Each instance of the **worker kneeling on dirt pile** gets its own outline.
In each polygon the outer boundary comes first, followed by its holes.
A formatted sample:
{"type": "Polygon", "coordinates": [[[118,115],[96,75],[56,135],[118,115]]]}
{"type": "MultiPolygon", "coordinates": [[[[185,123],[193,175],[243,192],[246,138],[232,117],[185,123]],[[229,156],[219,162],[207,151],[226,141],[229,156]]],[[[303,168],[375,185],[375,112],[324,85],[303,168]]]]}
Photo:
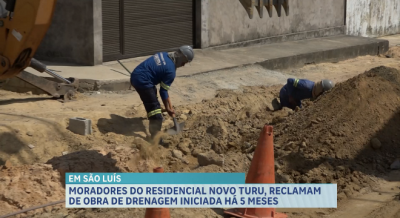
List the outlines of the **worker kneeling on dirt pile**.
{"type": "Polygon", "coordinates": [[[297,107],[302,108],[301,100],[308,99],[315,99],[322,94],[327,91],[331,90],[335,85],[331,80],[324,79],[318,82],[314,82],[306,79],[299,79],[289,78],[286,85],[284,85],[280,91],[280,103],[281,107],[287,107],[293,110],[297,107]]]}
{"type": "Polygon", "coordinates": [[[158,100],[156,85],[160,84],[160,88],[159,92],[166,110],[171,117],[175,115],[168,93],[176,75],[176,69],[183,66],[194,59],[194,50],[189,46],[185,45],[180,47],[177,51],[169,53],[165,52],[159,52],[149,58],[136,67],[132,73],[130,82],[140,96],[146,110],[149,121],[149,131],[153,140],[155,136],[161,130],[163,118],[160,104],[158,100]]]}

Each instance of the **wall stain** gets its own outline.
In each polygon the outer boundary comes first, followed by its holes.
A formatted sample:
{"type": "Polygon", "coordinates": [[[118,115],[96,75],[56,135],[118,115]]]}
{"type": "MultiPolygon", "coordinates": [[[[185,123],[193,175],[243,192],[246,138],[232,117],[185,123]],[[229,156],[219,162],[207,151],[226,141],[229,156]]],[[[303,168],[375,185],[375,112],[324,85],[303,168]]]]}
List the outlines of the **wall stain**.
{"type": "Polygon", "coordinates": [[[347,0],[346,27],[346,33],[350,35],[368,37],[376,37],[388,35],[399,34],[400,32],[400,0],[385,0],[381,1],[371,0],[347,0]]]}

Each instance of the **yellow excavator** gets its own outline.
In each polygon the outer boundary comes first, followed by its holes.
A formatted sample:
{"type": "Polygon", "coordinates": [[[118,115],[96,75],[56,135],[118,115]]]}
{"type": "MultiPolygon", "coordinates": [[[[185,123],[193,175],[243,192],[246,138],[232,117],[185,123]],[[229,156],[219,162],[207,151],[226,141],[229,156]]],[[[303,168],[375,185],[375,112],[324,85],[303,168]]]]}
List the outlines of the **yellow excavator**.
{"type": "MultiPolygon", "coordinates": [[[[47,68],[44,64],[33,58],[33,57],[50,26],[57,0],[0,0],[0,80],[16,77],[32,85],[41,89],[56,98],[63,98],[64,102],[72,100],[79,86],[79,79],[71,78],[66,79],[47,68]],[[28,66],[42,73],[47,73],[58,80],[59,82],[46,79],[24,71],[28,66]]],[[[254,6],[262,19],[263,15],[263,7],[265,6],[271,18],[272,12],[274,6],[279,17],[281,16],[281,8],[284,8],[287,16],[289,12],[289,0],[239,0],[252,20],[253,16],[254,6]]]]}
{"type": "Polygon", "coordinates": [[[33,58],[33,57],[46,33],[50,26],[56,4],[56,0],[0,0],[0,80],[16,77],[30,84],[43,90],[55,98],[61,98],[66,102],[72,100],[74,97],[79,85],[79,80],[72,78],[66,79],[48,69],[44,64],[33,58]],[[24,71],[28,66],[42,73],[45,72],[57,79],[59,82],[46,79],[24,71]]]}

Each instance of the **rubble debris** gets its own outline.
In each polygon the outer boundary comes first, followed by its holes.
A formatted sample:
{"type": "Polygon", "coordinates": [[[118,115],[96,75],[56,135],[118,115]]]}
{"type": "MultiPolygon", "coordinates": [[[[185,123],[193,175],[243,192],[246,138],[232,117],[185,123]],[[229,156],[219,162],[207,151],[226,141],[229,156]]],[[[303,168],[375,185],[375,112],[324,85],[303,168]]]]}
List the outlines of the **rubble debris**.
{"type": "Polygon", "coordinates": [[[177,150],[172,150],[172,156],[179,159],[182,159],[183,155],[183,153],[181,151],[177,150]]]}
{"type": "Polygon", "coordinates": [[[185,114],[181,114],[179,118],[182,120],[185,120],[183,121],[187,120],[187,116],[185,114]]]}
{"type": "MultiPolygon", "coordinates": [[[[65,198],[65,192],[60,183],[60,177],[58,172],[54,171],[51,165],[43,164],[37,164],[33,165],[27,165],[0,170],[0,191],[2,198],[0,201],[1,215],[3,215],[17,211],[18,211],[22,208],[27,208],[48,203],[53,201],[57,201],[61,199],[65,198]]],[[[39,214],[46,212],[42,209],[39,209],[32,212],[39,214]]],[[[61,205],[56,205],[49,208],[61,208],[61,205]]]]}
{"type": "Polygon", "coordinates": [[[191,142],[190,139],[183,139],[183,142],[179,143],[178,145],[178,149],[183,152],[183,154],[187,155],[191,153],[189,146],[191,142]]]}
{"type": "Polygon", "coordinates": [[[224,158],[212,151],[210,151],[206,153],[201,153],[197,155],[198,161],[200,166],[204,166],[213,165],[223,166],[224,162],[224,158]]]}

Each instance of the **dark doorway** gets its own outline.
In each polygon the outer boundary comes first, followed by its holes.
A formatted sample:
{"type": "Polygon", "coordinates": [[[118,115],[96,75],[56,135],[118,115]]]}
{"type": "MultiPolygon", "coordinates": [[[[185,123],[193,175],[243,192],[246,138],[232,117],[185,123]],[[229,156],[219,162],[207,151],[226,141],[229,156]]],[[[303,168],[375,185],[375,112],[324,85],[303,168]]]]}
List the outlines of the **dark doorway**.
{"type": "Polygon", "coordinates": [[[103,22],[103,61],[110,61],[154,54],[161,51],[170,51],[184,44],[193,46],[195,39],[196,19],[195,15],[196,7],[196,0],[187,1],[179,0],[160,0],[156,1],[142,0],[117,0],[113,1],[107,0],[102,0],[103,22]]]}

